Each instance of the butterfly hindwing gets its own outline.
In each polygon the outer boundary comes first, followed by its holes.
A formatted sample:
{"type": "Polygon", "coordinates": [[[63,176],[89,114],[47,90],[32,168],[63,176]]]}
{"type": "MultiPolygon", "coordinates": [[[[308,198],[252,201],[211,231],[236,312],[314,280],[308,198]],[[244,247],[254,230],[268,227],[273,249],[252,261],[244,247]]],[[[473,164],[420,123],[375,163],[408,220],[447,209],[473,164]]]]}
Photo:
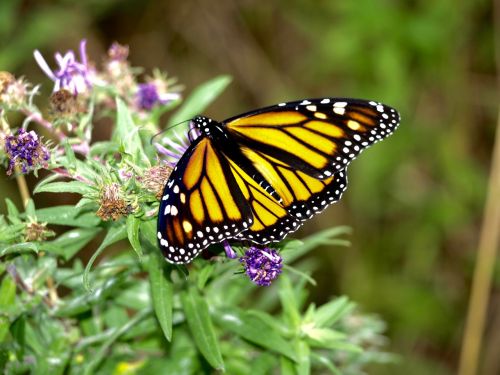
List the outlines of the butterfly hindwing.
{"type": "Polygon", "coordinates": [[[399,115],[394,109],[377,102],[351,99],[324,98],[326,99],[313,99],[279,104],[231,118],[223,122],[227,131],[241,147],[260,152],[311,176],[320,179],[324,179],[343,169],[364,149],[391,134],[399,124],[399,115]]]}
{"type": "Polygon", "coordinates": [[[289,233],[295,231],[299,226],[299,220],[295,217],[289,214],[288,210],[275,198],[233,161],[229,160],[231,170],[236,180],[238,185],[250,207],[252,212],[253,220],[253,224],[232,238],[240,240],[248,240],[262,244],[281,240],[289,233]]]}
{"type": "Polygon", "coordinates": [[[190,261],[200,252],[211,244],[220,242],[235,235],[250,226],[253,221],[250,209],[229,168],[227,159],[218,152],[209,137],[201,137],[194,142],[182,157],[171,175],[165,187],[158,214],[158,237],[161,248],[165,257],[172,263],[186,263],[190,261]]]}
{"type": "Polygon", "coordinates": [[[327,179],[322,180],[316,179],[268,156],[252,150],[243,148],[244,154],[271,185],[281,198],[278,209],[278,202],[268,203],[268,209],[274,212],[286,212],[287,215],[282,214],[282,218],[278,218],[274,221],[264,222],[254,213],[254,222],[251,227],[238,234],[235,238],[249,240],[262,244],[279,241],[283,239],[286,235],[297,230],[303,222],[323,210],[329,205],[338,201],[347,187],[347,177],[344,171],[340,171],[327,179]]]}

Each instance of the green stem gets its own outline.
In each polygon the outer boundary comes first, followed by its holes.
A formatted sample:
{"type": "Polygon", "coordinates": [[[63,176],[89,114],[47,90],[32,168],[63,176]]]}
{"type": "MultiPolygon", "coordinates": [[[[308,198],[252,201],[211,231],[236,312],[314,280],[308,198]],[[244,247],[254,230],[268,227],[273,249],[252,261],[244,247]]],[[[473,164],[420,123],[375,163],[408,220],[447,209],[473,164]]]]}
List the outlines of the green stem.
{"type": "Polygon", "coordinates": [[[25,207],[26,207],[30,198],[30,194],[25,177],[24,175],[19,172],[19,170],[16,170],[16,180],[18,187],[19,193],[20,193],[24,208],[25,207]]]}

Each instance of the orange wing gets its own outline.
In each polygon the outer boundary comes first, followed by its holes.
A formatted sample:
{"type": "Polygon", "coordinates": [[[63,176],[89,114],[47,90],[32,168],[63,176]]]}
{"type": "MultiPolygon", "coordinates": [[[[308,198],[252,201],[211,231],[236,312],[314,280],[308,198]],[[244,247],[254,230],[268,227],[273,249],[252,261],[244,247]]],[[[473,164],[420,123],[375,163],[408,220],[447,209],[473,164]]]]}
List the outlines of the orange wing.
{"type": "Polygon", "coordinates": [[[173,263],[188,263],[200,252],[211,244],[220,242],[225,239],[233,236],[251,226],[253,222],[252,215],[248,204],[229,168],[227,159],[217,151],[209,138],[203,137],[195,141],[177,164],[165,187],[159,210],[157,234],[162,251],[167,260],[173,263]]]}
{"type": "Polygon", "coordinates": [[[289,166],[293,169],[307,174],[318,179],[327,179],[337,172],[344,169],[362,150],[391,134],[399,124],[399,114],[393,109],[380,103],[360,100],[327,98],[284,103],[235,117],[223,122],[227,131],[242,149],[246,148],[263,154],[289,166]]]}

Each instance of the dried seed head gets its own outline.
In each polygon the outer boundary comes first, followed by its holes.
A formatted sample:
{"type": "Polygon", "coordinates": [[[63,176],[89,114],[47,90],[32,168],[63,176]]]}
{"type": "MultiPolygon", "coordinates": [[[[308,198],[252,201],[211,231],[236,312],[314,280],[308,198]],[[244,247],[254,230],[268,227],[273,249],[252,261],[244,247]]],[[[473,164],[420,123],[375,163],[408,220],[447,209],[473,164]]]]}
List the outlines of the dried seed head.
{"type": "Polygon", "coordinates": [[[47,229],[46,224],[34,222],[31,222],[26,225],[25,232],[25,241],[29,242],[38,241],[43,241],[50,237],[54,236],[56,234],[52,231],[47,229]]]}
{"type": "Polygon", "coordinates": [[[144,172],[144,175],[138,178],[139,181],[146,190],[152,193],[154,193],[157,198],[160,199],[163,192],[164,187],[173,169],[169,166],[165,165],[158,165],[160,166],[155,166],[148,169],[144,172]]]}
{"type": "Polygon", "coordinates": [[[5,104],[10,107],[15,107],[19,106],[26,100],[28,93],[28,88],[29,84],[25,82],[23,78],[17,79],[11,74],[7,72],[0,72],[0,104],[5,104]]]}
{"type": "Polygon", "coordinates": [[[123,216],[126,216],[132,212],[133,210],[132,206],[126,202],[121,191],[119,183],[112,183],[103,186],[100,193],[99,202],[100,206],[96,214],[103,220],[106,221],[112,220],[115,221],[119,219],[123,216]]]}
{"type": "Polygon", "coordinates": [[[4,71],[0,71],[0,94],[2,94],[6,93],[8,87],[15,82],[15,78],[11,73],[4,71]]]}
{"type": "Polygon", "coordinates": [[[60,90],[56,91],[50,96],[50,102],[52,111],[57,115],[64,116],[70,116],[76,114],[78,111],[78,102],[76,96],[72,94],[69,90],[65,89],[60,90]]]}

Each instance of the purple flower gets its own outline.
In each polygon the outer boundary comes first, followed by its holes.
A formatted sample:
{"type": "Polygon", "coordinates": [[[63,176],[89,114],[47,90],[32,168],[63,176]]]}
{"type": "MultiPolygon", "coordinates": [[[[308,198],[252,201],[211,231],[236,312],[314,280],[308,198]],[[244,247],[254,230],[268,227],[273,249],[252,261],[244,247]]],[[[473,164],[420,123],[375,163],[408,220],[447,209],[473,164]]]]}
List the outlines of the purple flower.
{"type": "Polygon", "coordinates": [[[155,105],[159,104],[164,105],[170,102],[179,98],[181,96],[177,93],[161,93],[158,89],[156,84],[152,83],[144,83],[138,85],[137,98],[137,104],[140,109],[148,111],[152,109],[155,105]]]}
{"type": "Polygon", "coordinates": [[[77,61],[74,51],[68,51],[63,55],[56,53],[55,56],[56,61],[59,66],[56,70],[52,71],[51,69],[39,51],[35,49],[34,54],[35,59],[40,67],[49,78],[55,82],[54,91],[58,91],[61,89],[67,89],[75,95],[86,92],[92,87],[93,79],[93,71],[89,68],[86,53],[86,40],[82,40],[80,43],[80,57],[81,61],[77,61]]]}
{"type": "Polygon", "coordinates": [[[224,249],[227,257],[231,259],[233,259],[237,258],[237,254],[236,253],[232,248],[228,241],[224,239],[223,243],[224,249]]]}
{"type": "Polygon", "coordinates": [[[20,167],[23,174],[24,174],[31,170],[41,166],[46,167],[49,157],[49,153],[46,147],[41,142],[37,134],[33,131],[27,132],[22,128],[18,130],[17,135],[10,135],[5,137],[5,151],[9,159],[9,166],[7,172],[9,176],[16,167],[20,167]]]}
{"type": "Polygon", "coordinates": [[[282,259],[276,250],[266,247],[263,250],[252,245],[239,260],[243,265],[247,275],[257,286],[269,286],[273,280],[277,278],[282,271],[282,259]]]}
{"type": "Polygon", "coordinates": [[[158,152],[166,157],[166,161],[169,166],[174,167],[189,147],[189,143],[186,137],[180,136],[174,130],[174,134],[177,139],[172,141],[169,137],[163,137],[161,140],[162,143],[168,147],[167,148],[161,144],[155,142],[153,143],[158,152]]]}

